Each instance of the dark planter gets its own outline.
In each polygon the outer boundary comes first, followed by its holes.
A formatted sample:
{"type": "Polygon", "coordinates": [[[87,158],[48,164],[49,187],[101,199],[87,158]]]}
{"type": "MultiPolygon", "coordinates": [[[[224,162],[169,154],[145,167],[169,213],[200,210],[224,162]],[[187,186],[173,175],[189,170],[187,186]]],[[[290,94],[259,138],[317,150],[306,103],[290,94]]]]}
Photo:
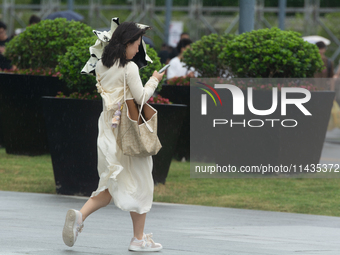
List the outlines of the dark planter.
{"type": "Polygon", "coordinates": [[[183,104],[188,106],[186,112],[181,129],[180,134],[177,145],[175,151],[174,156],[177,160],[181,160],[184,157],[189,160],[190,156],[190,86],[183,86],[163,85],[161,90],[159,94],[163,97],[168,98],[172,102],[176,104],[183,104]]]}
{"type": "Polygon", "coordinates": [[[171,162],[177,146],[180,134],[183,121],[187,113],[187,105],[172,105],[154,104],[152,105],[158,112],[158,136],[162,145],[161,149],[156,156],[153,156],[153,176],[155,184],[160,183],[165,184],[171,162]]]}
{"type": "MultiPolygon", "coordinates": [[[[305,116],[298,108],[293,105],[287,105],[287,116],[281,116],[281,101],[279,92],[278,108],[274,113],[268,116],[259,116],[252,114],[245,106],[245,115],[239,116],[232,115],[232,97],[223,98],[223,107],[214,109],[222,110],[214,116],[195,118],[195,126],[200,128],[191,129],[194,138],[200,137],[202,139],[192,139],[192,149],[203,144],[205,149],[200,151],[196,150],[191,156],[192,160],[200,161],[205,157],[205,162],[216,162],[220,165],[243,166],[254,166],[267,165],[278,166],[282,165],[286,166],[318,164],[319,162],[327,128],[331,109],[334,98],[334,92],[327,92],[311,92],[311,100],[303,105],[312,113],[312,116],[305,116]],[[264,121],[267,119],[295,119],[299,124],[293,128],[284,128],[278,121],[272,128],[268,121],[263,127],[255,128],[238,124],[231,128],[230,125],[220,125],[213,129],[211,119],[221,118],[221,115],[225,119],[240,123],[245,119],[259,119],[264,121]],[[218,139],[218,146],[216,146],[216,139],[218,139]]],[[[271,92],[267,91],[254,91],[254,107],[257,109],[269,109],[271,105],[271,92]]],[[[200,116],[200,103],[198,99],[195,108],[192,104],[192,112],[193,116],[200,116]]],[[[300,96],[292,93],[289,98],[297,98],[300,96]]],[[[208,104],[208,109],[216,106],[208,104]]],[[[195,89],[194,93],[202,93],[195,89]]]]}
{"type": "MultiPolygon", "coordinates": [[[[102,110],[102,101],[88,100],[65,99],[59,98],[43,97],[43,105],[52,161],[57,193],[68,195],[82,195],[89,196],[97,187],[99,178],[97,168],[97,147],[98,125],[98,119],[102,110]]],[[[154,158],[154,167],[153,171],[155,183],[159,182],[164,183],[169,169],[175,144],[178,137],[180,122],[184,115],[183,110],[186,106],[168,105],[152,105],[159,111],[158,134],[163,147],[158,154],[154,158]]]]}
{"type": "Polygon", "coordinates": [[[57,193],[68,195],[82,195],[89,196],[97,187],[99,179],[97,169],[97,147],[98,125],[98,119],[102,110],[102,101],[55,98],[43,97],[43,107],[51,155],[57,193]]]}
{"type": "MultiPolygon", "coordinates": [[[[4,136],[3,126],[2,121],[1,112],[1,108],[0,110],[0,147],[5,147],[4,136]]],[[[2,81],[0,84],[0,87],[4,87],[6,86],[6,83],[5,85],[2,81]]],[[[3,101],[3,97],[1,93],[0,94],[0,106],[1,104],[2,99],[3,101]]],[[[0,89],[1,91],[1,88],[0,89]]]]}
{"type": "Polygon", "coordinates": [[[1,82],[0,89],[0,112],[3,134],[7,154],[30,155],[37,155],[49,153],[47,137],[45,128],[45,124],[43,116],[41,98],[43,96],[55,96],[57,92],[63,89],[62,83],[57,77],[39,76],[11,74],[0,73],[0,78],[1,82]]]}
{"type": "MultiPolygon", "coordinates": [[[[3,128],[1,115],[1,111],[0,114],[0,147],[5,147],[4,137],[3,128]]],[[[1,98],[1,94],[0,97],[0,101],[2,100],[1,98]]]]}

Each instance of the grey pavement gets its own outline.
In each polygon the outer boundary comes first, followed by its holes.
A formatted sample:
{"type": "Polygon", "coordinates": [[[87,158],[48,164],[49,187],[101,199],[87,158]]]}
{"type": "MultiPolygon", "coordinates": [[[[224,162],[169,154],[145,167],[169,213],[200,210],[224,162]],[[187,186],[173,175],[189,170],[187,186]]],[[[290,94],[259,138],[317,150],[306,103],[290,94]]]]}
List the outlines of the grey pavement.
{"type": "MultiPolygon", "coordinates": [[[[159,254],[236,254],[240,255],[251,254],[259,255],[276,254],[318,254],[322,255],[339,254],[340,250],[340,217],[333,217],[274,212],[213,207],[160,203],[155,203],[147,216],[146,233],[153,232],[155,241],[163,244],[164,248],[159,254]]],[[[64,245],[61,235],[66,211],[70,208],[79,209],[87,199],[82,197],[0,191],[0,255],[19,255],[26,254],[43,255],[118,254],[134,254],[127,250],[132,234],[132,224],[128,213],[120,210],[112,204],[92,214],[85,222],[85,226],[74,247],[70,248],[64,245]]]]}
{"type": "Polygon", "coordinates": [[[340,129],[336,128],[331,131],[327,131],[325,141],[323,148],[320,161],[321,164],[325,163],[326,164],[340,164],[340,129]]]}

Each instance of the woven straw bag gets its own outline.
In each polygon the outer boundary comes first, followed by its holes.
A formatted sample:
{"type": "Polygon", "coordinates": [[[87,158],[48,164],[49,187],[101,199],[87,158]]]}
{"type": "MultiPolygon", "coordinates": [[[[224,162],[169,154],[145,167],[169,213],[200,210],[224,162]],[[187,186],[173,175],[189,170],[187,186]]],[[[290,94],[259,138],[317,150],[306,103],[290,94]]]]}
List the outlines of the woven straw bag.
{"type": "Polygon", "coordinates": [[[126,85],[125,74],[124,77],[124,101],[121,113],[121,119],[118,128],[117,144],[122,151],[124,155],[139,157],[143,157],[156,155],[162,146],[157,135],[157,111],[147,103],[144,103],[145,97],[145,93],[143,96],[142,105],[137,105],[133,99],[126,99],[126,85]]]}

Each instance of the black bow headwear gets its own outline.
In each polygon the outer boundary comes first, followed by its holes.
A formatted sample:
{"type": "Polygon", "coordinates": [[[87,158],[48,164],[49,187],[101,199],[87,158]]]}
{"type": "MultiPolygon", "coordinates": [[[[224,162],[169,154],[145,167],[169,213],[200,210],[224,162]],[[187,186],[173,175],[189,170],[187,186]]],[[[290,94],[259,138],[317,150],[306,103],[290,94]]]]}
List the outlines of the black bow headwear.
{"type": "MultiPolygon", "coordinates": [[[[111,29],[108,31],[99,31],[93,30],[93,32],[98,38],[95,44],[89,48],[90,54],[91,56],[84,67],[80,73],[85,74],[95,75],[95,69],[97,62],[101,59],[105,46],[108,45],[113,33],[119,24],[119,18],[115,17],[117,18],[112,18],[111,25],[111,29]]],[[[153,62],[150,57],[146,53],[146,46],[144,41],[142,38],[142,42],[139,47],[139,51],[132,60],[136,63],[139,68],[146,66],[148,62],[153,62]]],[[[142,29],[146,29],[150,28],[149,26],[136,23],[137,26],[142,29]]]]}

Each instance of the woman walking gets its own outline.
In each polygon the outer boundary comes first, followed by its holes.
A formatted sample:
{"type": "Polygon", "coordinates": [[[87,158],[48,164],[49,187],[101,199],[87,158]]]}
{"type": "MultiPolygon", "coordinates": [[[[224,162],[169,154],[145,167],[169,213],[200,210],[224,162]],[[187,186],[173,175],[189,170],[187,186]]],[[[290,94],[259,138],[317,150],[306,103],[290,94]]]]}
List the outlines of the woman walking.
{"type": "Polygon", "coordinates": [[[117,128],[112,128],[112,117],[123,101],[124,93],[124,82],[126,82],[126,97],[134,99],[137,104],[142,104],[144,94],[146,102],[153,94],[164,74],[159,74],[156,70],[143,88],[139,73],[139,67],[132,60],[139,50],[139,46],[142,42],[142,38],[146,30],[139,27],[134,22],[124,22],[117,27],[104,51],[101,59],[96,64],[95,70],[97,81],[96,86],[103,99],[103,110],[99,118],[98,151],[98,170],[100,179],[97,190],[93,192],[90,198],[79,211],[72,209],[67,212],[63,233],[63,239],[66,245],[72,247],[83,227],[83,223],[90,214],[113,201],[118,208],[129,212],[133,223],[133,237],[129,247],[130,251],[158,251],[162,249],[162,245],[154,242],[149,235],[144,234],[144,229],[146,214],[151,208],[153,198],[152,157],[133,157],[124,155],[116,143],[117,137],[117,128]]]}

